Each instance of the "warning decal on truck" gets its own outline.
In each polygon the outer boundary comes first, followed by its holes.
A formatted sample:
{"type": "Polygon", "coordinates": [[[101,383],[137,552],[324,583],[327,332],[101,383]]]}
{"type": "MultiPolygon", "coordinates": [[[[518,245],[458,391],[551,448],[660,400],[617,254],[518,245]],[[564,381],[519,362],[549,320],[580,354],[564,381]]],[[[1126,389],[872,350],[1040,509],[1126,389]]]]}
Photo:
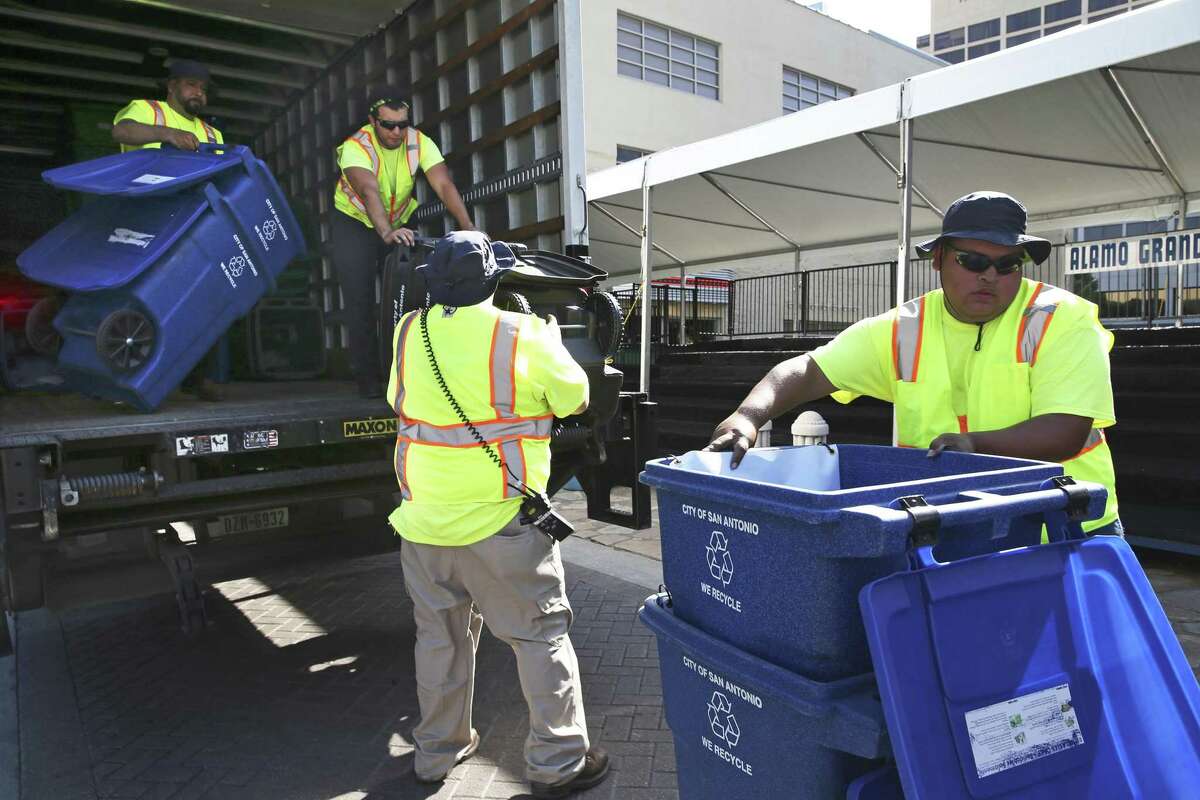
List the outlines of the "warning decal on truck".
{"type": "Polygon", "coordinates": [[[983,778],[1080,745],[1084,744],[1068,683],[967,712],[965,720],[978,776],[983,778]]]}
{"type": "Polygon", "coordinates": [[[206,435],[176,437],[176,452],[179,457],[229,453],[229,434],[212,434],[206,435]]]}

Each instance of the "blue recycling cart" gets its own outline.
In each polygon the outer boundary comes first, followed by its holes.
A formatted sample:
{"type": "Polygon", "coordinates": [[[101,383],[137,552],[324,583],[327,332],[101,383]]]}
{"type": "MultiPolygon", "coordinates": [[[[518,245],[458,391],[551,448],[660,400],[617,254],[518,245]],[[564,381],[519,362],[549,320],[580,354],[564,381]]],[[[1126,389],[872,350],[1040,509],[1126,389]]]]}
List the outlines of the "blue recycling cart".
{"type": "MultiPolygon", "coordinates": [[[[1043,512],[1065,505],[1065,493],[1051,482],[1063,474],[1060,464],[951,452],[930,459],[924,450],[861,445],[751,449],[737,470],[729,470],[729,453],[697,453],[649,462],[640,479],[657,490],[665,582],[679,619],[730,645],[812,680],[831,681],[870,672],[872,666],[857,599],[863,585],[905,569],[914,518],[936,507],[943,535],[938,554],[945,561],[1039,542],[1043,512]]],[[[1101,515],[1105,490],[1096,486],[1087,495],[1087,516],[1101,515]]]]}
{"type": "Polygon", "coordinates": [[[244,146],[202,145],[198,154],[164,149],[143,149],[46,171],[42,178],[55,187],[99,196],[25,250],[17,260],[22,273],[34,280],[65,290],[70,296],[53,323],[64,339],[57,363],[71,387],[86,394],[125,402],[147,412],[160,405],[234,321],[250,311],[292,259],[306,251],[303,237],[283,193],[267,167],[244,146]]]}
{"type": "Polygon", "coordinates": [[[905,796],[910,800],[972,798],[1039,800],[1106,800],[1200,797],[1200,688],[1152,588],[1125,540],[1106,536],[1089,538],[1060,519],[1050,521],[1051,543],[941,563],[933,543],[948,532],[934,530],[913,552],[910,568],[865,586],[860,598],[874,665],[905,796]]]}
{"type": "Polygon", "coordinates": [[[900,800],[873,772],[889,751],[886,730],[874,683],[869,674],[827,682],[807,679],[743,652],[678,619],[665,593],[647,599],[638,616],[657,636],[666,718],[674,739],[680,797],[686,800],[819,800],[847,796],[847,786],[855,785],[855,799],[900,800]]]}

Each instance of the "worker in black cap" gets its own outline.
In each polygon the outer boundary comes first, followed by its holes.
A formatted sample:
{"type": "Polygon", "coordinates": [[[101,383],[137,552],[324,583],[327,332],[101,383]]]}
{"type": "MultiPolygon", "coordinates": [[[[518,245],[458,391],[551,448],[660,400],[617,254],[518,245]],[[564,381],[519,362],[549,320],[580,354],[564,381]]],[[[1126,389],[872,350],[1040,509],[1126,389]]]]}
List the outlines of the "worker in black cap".
{"type": "MultiPolygon", "coordinates": [[[[160,148],[164,143],[183,151],[198,151],[201,143],[224,144],[222,133],[200,116],[206,106],[211,83],[209,69],[201,62],[179,59],[169,63],[166,84],[166,100],[134,99],[119,111],[113,120],[112,139],[121,146],[122,152],[145,148],[160,148]]],[[[216,369],[220,344],[211,349],[184,381],[184,389],[207,401],[222,400],[222,392],[211,378],[216,369]]]]}
{"type": "Polygon", "coordinates": [[[182,150],[197,151],[201,142],[223,144],[222,133],[209,124],[200,116],[207,104],[207,96],[211,87],[209,70],[204,64],[190,60],[175,60],[170,63],[166,85],[166,101],[143,99],[133,100],[116,114],[112,131],[113,140],[121,145],[122,152],[145,147],[156,148],[166,143],[182,150]]]}
{"type": "Polygon", "coordinates": [[[1103,431],[1116,423],[1108,359],[1114,336],[1099,323],[1097,306],[1061,288],[1022,277],[1023,267],[1044,262],[1052,251],[1050,241],[1026,233],[1027,211],[1015,198],[997,191],[976,191],[955,201],[945,213],[941,234],[916,246],[920,255],[931,258],[942,287],[883,314],[860,321],[814,351],[779,364],[753,389],[737,411],[718,425],[707,450],[733,450],[731,462],[735,468],[763,424],[797,406],[828,395],[844,403],[864,394],[894,403],[899,445],[926,448],[932,457],[947,449],[1063,463],[1068,475],[1104,485],[1109,492],[1103,517],[1082,524],[1091,533],[1121,534],[1112,457],[1103,431]]]}
{"type": "Polygon", "coordinates": [[[395,465],[402,501],[389,520],[404,541],[401,551],[404,576],[416,619],[415,670],[421,718],[413,730],[414,771],[419,782],[439,782],[481,745],[478,731],[471,725],[476,653],[482,622],[514,651],[531,724],[524,749],[526,775],[535,798],[566,798],[598,784],[608,774],[609,760],[603,748],[591,744],[585,719],[578,661],[568,634],[572,619],[558,544],[539,524],[540,511],[531,507],[532,495],[544,497],[551,468],[550,435],[554,419],[584,412],[590,390],[586,374],[565,348],[555,321],[497,309],[491,300],[501,279],[517,262],[510,248],[477,232],[455,232],[440,240],[422,267],[432,307],[406,314],[397,325],[388,399],[398,417],[395,465]]]}
{"type": "Polygon", "coordinates": [[[368,106],[368,122],[341,143],[336,150],[339,176],[335,189],[332,220],[333,266],[342,291],[343,321],[348,330],[350,365],[362,397],[370,398],[383,396],[379,364],[379,341],[375,333],[374,288],[379,263],[390,245],[414,243],[415,234],[406,224],[419,205],[415,192],[417,173],[423,172],[428,183],[462,231],[475,229],[437,145],[413,125],[411,106],[395,88],[388,87],[375,91],[368,106]]]}

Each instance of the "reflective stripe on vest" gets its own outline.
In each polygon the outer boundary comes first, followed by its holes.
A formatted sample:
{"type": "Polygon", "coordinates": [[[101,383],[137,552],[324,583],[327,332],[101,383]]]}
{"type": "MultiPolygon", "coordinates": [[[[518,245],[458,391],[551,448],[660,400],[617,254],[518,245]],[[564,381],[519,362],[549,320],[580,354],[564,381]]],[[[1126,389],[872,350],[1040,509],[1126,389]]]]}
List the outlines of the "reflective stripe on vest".
{"type": "Polygon", "coordinates": [[[406,501],[412,501],[412,494],[407,481],[407,456],[411,444],[408,440],[398,439],[395,452],[395,469],[401,493],[402,499],[406,501]]]}
{"type": "MultiPolygon", "coordinates": [[[[893,324],[893,356],[896,380],[916,382],[920,359],[925,311],[925,297],[921,296],[900,306],[893,324]]],[[[1067,293],[1060,288],[1038,283],[1022,315],[1016,346],[1016,359],[1018,363],[1028,363],[1032,367],[1056,309],[1067,293]]],[[[1080,457],[1105,441],[1103,430],[1093,428],[1080,451],[1068,460],[1080,457]]],[[[957,416],[960,433],[968,433],[967,416],[957,416]]]]}
{"type": "Polygon", "coordinates": [[[1060,289],[1039,282],[1022,315],[1017,342],[1016,356],[1018,363],[1028,363],[1032,366],[1036,361],[1037,353],[1052,317],[1065,292],[1060,289]]]}
{"type": "Polygon", "coordinates": [[[200,118],[200,122],[205,132],[208,142],[212,144],[216,144],[218,143],[215,131],[209,124],[200,118]]]}
{"type": "MultiPolygon", "coordinates": [[[[415,177],[419,169],[421,148],[419,131],[411,126],[407,128],[405,147],[406,162],[412,182],[397,210],[396,196],[391,197],[388,212],[388,222],[395,223],[398,214],[402,214],[409,204],[415,184],[415,177]]],[[[378,182],[381,172],[381,160],[374,146],[369,126],[364,126],[347,138],[343,145],[353,142],[364,151],[371,163],[371,168],[378,182]]],[[[338,188],[355,209],[366,214],[366,206],[344,174],[338,180],[338,188]]]]}
{"type": "Polygon", "coordinates": [[[498,418],[511,418],[515,416],[514,408],[516,400],[515,371],[519,321],[509,319],[503,314],[498,317],[494,328],[490,351],[490,402],[498,418]]]}
{"type": "Polygon", "coordinates": [[[896,318],[893,323],[892,350],[896,378],[901,381],[915,382],[917,378],[922,340],[925,305],[925,298],[924,296],[909,301],[898,307],[896,318]]]}
{"type": "Polygon", "coordinates": [[[154,116],[154,120],[153,124],[157,126],[166,126],[166,119],[165,114],[159,102],[154,100],[147,100],[148,103],[152,109],[154,116]]]}
{"type": "Polygon", "coordinates": [[[524,496],[519,487],[527,485],[526,465],[520,439],[503,441],[499,447],[499,455],[503,468],[501,478],[503,483],[502,492],[505,499],[524,496]]]}
{"type": "Polygon", "coordinates": [[[404,419],[403,402],[405,393],[404,380],[404,347],[409,329],[418,314],[410,313],[402,319],[398,336],[395,355],[397,382],[397,390],[393,408],[398,418],[404,419]]]}

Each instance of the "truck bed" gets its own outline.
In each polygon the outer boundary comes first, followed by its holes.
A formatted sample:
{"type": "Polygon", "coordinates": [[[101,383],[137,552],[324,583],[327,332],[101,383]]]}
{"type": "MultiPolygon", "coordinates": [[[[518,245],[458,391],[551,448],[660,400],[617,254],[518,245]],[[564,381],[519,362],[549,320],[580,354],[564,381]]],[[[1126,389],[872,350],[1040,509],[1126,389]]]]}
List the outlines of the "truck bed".
{"type": "Polygon", "coordinates": [[[115,403],[87,398],[74,394],[22,393],[0,395],[0,448],[57,444],[118,437],[191,432],[198,430],[243,430],[257,427],[277,429],[296,423],[327,422],[341,424],[344,420],[389,417],[393,414],[384,399],[360,399],[353,382],[328,381],[236,382],[223,385],[224,399],[218,402],[202,401],[178,391],[156,412],[145,413],[115,403]]]}

